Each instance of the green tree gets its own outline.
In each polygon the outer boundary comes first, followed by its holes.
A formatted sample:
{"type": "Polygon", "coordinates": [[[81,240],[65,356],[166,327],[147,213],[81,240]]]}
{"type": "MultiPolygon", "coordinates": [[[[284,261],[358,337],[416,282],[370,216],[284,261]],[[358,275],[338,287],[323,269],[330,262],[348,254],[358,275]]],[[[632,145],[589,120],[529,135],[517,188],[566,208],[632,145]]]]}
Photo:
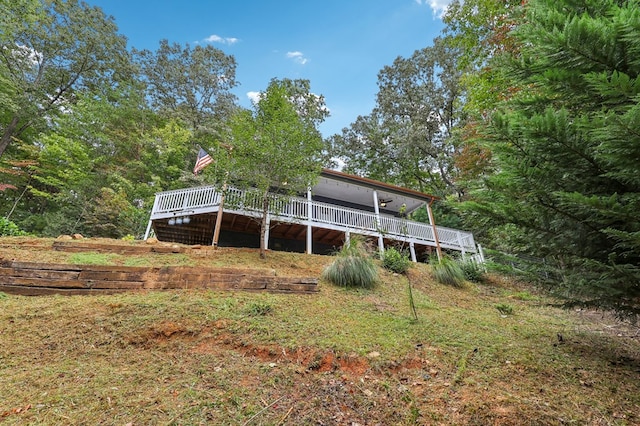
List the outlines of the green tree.
{"type": "Polygon", "coordinates": [[[3,23],[7,23],[6,32],[0,38],[0,77],[8,81],[2,92],[12,100],[8,108],[4,107],[0,116],[0,157],[4,154],[12,139],[21,137],[31,129],[36,133],[46,127],[50,120],[73,104],[76,91],[88,88],[101,81],[117,81],[118,74],[129,73],[129,56],[126,50],[126,39],[117,33],[117,28],[112,18],[107,18],[100,9],[75,0],[60,1],[56,0],[44,0],[36,1],[21,0],[2,3],[3,23]]]}
{"type": "Polygon", "coordinates": [[[474,194],[477,201],[471,205],[495,234],[508,237],[495,242],[512,252],[525,253],[547,259],[547,265],[555,266],[548,276],[557,294],[566,298],[568,304],[615,310],[619,315],[637,319],[640,312],[640,181],[638,170],[640,155],[640,135],[637,130],[640,123],[640,87],[637,83],[640,71],[640,6],[639,1],[589,0],[577,3],[570,0],[532,0],[527,3],[526,21],[513,31],[519,47],[495,57],[489,64],[502,76],[507,78],[513,93],[496,106],[491,122],[483,125],[478,138],[492,151],[495,173],[486,179],[486,186],[474,194]]]}
{"type": "Polygon", "coordinates": [[[57,134],[52,134],[42,137],[43,146],[37,156],[37,164],[30,167],[32,180],[29,186],[29,197],[25,197],[22,211],[16,215],[21,221],[22,226],[29,231],[48,236],[54,236],[79,232],[85,233],[82,224],[85,208],[90,205],[96,194],[97,186],[95,159],[89,146],[76,139],[57,134]]]}
{"type": "Polygon", "coordinates": [[[517,54],[518,42],[513,35],[513,29],[525,21],[522,16],[523,6],[528,2],[520,0],[452,0],[442,21],[446,24],[442,39],[445,44],[459,51],[459,65],[465,70],[462,81],[467,95],[465,99],[465,110],[473,115],[474,119],[482,119],[493,109],[496,102],[510,96],[511,86],[506,78],[491,63],[492,59],[506,53],[517,54]]]}
{"type": "Polygon", "coordinates": [[[128,195],[122,188],[117,191],[110,188],[103,187],[92,201],[84,212],[82,217],[85,228],[90,231],[89,235],[108,238],[121,238],[127,235],[141,236],[144,232],[144,222],[148,218],[146,210],[142,210],[133,205],[128,199],[128,195]]]}
{"type": "Polygon", "coordinates": [[[230,116],[235,108],[236,99],[230,90],[237,85],[235,78],[236,63],[233,57],[210,45],[197,45],[192,49],[188,44],[184,47],[177,43],[170,44],[167,40],[161,40],[157,51],[142,50],[136,53],[137,60],[141,67],[142,75],[148,86],[148,95],[154,108],[164,116],[183,121],[200,138],[203,134],[218,137],[221,133],[223,124],[230,116]]]}
{"type": "Polygon", "coordinates": [[[293,194],[303,192],[318,179],[323,163],[323,141],[317,127],[328,114],[323,98],[310,92],[310,83],[306,80],[281,80],[273,79],[265,91],[260,93],[260,98],[252,111],[244,110],[237,113],[231,123],[233,139],[233,148],[230,165],[230,179],[237,185],[243,188],[250,188],[258,194],[262,209],[260,240],[260,258],[266,257],[265,236],[268,224],[268,213],[274,202],[270,194],[275,189],[284,199],[293,194]]]}
{"type": "Polygon", "coordinates": [[[379,72],[377,102],[374,110],[368,117],[361,117],[340,135],[333,137],[332,141],[335,152],[346,164],[347,170],[401,185],[441,195],[460,192],[455,183],[454,157],[459,145],[455,132],[466,120],[462,107],[463,91],[460,82],[462,71],[458,63],[459,49],[449,46],[440,39],[436,39],[433,46],[418,50],[409,58],[398,57],[391,66],[386,66],[379,72]]]}
{"type": "MultiPolygon", "coordinates": [[[[131,218],[140,219],[132,212],[146,212],[153,201],[154,193],[179,184],[188,167],[186,158],[193,149],[191,132],[173,123],[162,120],[144,104],[144,92],[135,84],[106,87],[91,94],[80,94],[69,113],[56,118],[53,131],[41,136],[37,146],[22,144],[27,156],[37,162],[29,168],[31,172],[30,192],[21,201],[21,207],[17,214],[26,229],[48,235],[75,232],[96,236],[114,236],[114,228],[121,234],[140,235],[139,225],[145,221],[133,222],[131,218]],[[125,200],[129,205],[121,211],[127,213],[127,218],[107,223],[98,222],[116,217],[100,210],[116,205],[121,207],[125,200]]],[[[20,181],[25,178],[16,175],[16,187],[20,181]]]]}

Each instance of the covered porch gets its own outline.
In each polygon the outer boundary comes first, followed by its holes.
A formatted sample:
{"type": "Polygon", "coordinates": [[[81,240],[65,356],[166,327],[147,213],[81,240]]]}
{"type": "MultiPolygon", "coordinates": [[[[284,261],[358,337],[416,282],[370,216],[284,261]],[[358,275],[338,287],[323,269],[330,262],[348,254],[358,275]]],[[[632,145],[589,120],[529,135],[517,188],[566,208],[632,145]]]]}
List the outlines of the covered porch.
{"type": "MultiPolygon", "coordinates": [[[[399,246],[409,251],[413,261],[423,260],[433,253],[439,254],[441,249],[456,251],[479,262],[483,261],[481,251],[476,245],[470,232],[435,226],[430,206],[436,198],[426,194],[331,170],[324,170],[318,184],[308,190],[306,195],[283,200],[274,195],[269,215],[269,225],[266,237],[266,246],[272,249],[324,254],[338,249],[354,235],[361,235],[370,240],[382,251],[388,246],[399,246]],[[429,213],[430,223],[410,221],[406,216],[424,205],[429,213]]],[[[261,199],[255,192],[229,187],[223,192],[213,185],[157,193],[145,237],[153,230],[159,240],[188,244],[259,247],[259,219],[261,215],[261,199]]]]}

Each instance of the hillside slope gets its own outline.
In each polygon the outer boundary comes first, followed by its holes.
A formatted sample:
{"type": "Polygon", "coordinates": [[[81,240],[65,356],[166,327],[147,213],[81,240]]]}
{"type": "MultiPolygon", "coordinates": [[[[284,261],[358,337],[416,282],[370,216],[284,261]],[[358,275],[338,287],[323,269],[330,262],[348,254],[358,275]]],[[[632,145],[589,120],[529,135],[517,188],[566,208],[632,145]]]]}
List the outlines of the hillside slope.
{"type": "MultiPolygon", "coordinates": [[[[428,265],[415,265],[405,277],[381,271],[381,283],[373,290],[344,290],[320,281],[320,292],[310,295],[176,290],[137,292],[107,296],[69,297],[55,296],[31,297],[0,295],[0,424],[103,424],[107,425],[184,424],[321,425],[497,424],[640,424],[640,332],[600,314],[559,310],[532,289],[495,276],[486,283],[457,289],[433,283],[428,265]],[[419,320],[411,320],[406,290],[411,282],[419,320]]],[[[0,239],[2,258],[63,262],[91,261],[121,264],[214,266],[218,265],[275,269],[282,276],[318,276],[331,257],[270,252],[266,261],[260,261],[257,251],[228,249],[190,249],[180,253],[137,256],[102,253],[54,253],[49,240],[0,239]]]]}

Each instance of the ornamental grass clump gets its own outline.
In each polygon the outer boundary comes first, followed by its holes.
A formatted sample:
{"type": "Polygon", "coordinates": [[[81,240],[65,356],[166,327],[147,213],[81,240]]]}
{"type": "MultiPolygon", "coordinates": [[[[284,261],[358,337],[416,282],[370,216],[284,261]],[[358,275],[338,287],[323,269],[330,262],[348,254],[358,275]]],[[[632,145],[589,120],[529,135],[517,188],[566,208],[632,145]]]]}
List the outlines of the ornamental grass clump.
{"type": "Polygon", "coordinates": [[[363,241],[359,239],[353,239],[337,253],[336,260],[324,269],[322,277],[333,284],[338,286],[352,288],[370,288],[374,287],[378,280],[378,271],[365,246],[363,241]]]}
{"type": "Polygon", "coordinates": [[[444,256],[440,262],[432,259],[430,263],[431,265],[433,274],[436,281],[442,284],[449,285],[460,288],[463,287],[465,280],[465,275],[463,270],[459,263],[454,260],[445,257],[444,256]]]}

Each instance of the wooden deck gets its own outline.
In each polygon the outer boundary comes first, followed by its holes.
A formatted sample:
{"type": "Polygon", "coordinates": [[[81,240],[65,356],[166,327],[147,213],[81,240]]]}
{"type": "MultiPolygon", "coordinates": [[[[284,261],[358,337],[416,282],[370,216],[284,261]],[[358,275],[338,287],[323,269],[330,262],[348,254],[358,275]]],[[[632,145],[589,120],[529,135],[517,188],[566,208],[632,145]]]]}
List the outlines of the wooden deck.
{"type": "MultiPolygon", "coordinates": [[[[270,238],[304,242],[311,230],[313,244],[340,247],[350,235],[356,234],[371,238],[381,238],[389,244],[404,243],[419,252],[428,252],[439,243],[442,248],[460,252],[465,256],[473,256],[479,253],[472,234],[465,231],[427,224],[389,215],[375,213],[298,197],[283,201],[274,198],[273,207],[270,214],[270,238]]],[[[157,193],[151,215],[147,235],[152,228],[159,240],[191,244],[210,245],[222,194],[213,186],[200,187],[157,193]]],[[[259,199],[255,193],[229,188],[224,203],[222,230],[258,235],[257,220],[260,216],[259,199]]]]}

